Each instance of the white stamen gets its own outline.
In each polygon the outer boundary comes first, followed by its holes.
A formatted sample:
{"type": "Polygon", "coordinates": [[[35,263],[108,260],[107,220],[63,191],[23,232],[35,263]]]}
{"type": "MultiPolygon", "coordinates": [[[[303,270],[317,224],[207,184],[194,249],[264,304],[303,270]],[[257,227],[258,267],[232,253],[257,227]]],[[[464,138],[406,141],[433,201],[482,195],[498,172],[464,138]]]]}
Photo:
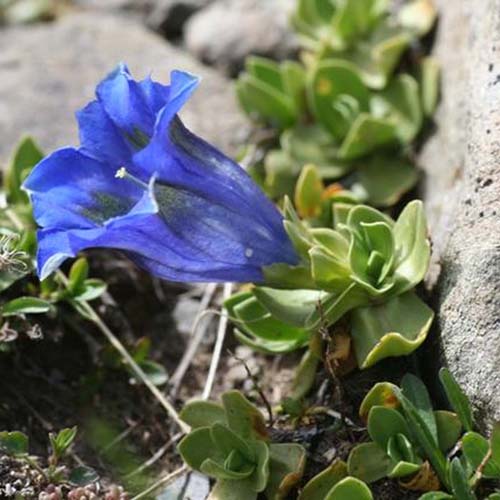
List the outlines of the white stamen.
{"type": "Polygon", "coordinates": [[[251,258],[254,252],[252,248],[247,248],[245,251],[245,255],[247,258],[251,258]]]}

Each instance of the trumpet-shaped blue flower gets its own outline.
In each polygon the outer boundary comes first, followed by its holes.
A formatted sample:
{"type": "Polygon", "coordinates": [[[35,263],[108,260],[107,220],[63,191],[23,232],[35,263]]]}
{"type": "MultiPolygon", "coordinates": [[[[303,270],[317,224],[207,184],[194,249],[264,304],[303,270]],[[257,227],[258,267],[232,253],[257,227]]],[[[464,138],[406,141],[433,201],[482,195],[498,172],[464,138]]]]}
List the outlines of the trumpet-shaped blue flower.
{"type": "Polygon", "coordinates": [[[87,248],[104,247],[122,250],[136,263],[157,276],[176,281],[263,281],[263,267],[278,263],[296,264],[298,258],[283,228],[282,216],[241,167],[184,127],[177,114],[199,83],[197,78],[184,72],[172,71],[170,86],[164,86],[148,78],[136,82],[122,64],[96,87],[96,99],[77,113],[81,147],[60,149],[41,161],[26,180],[24,186],[31,196],[35,219],[41,228],[38,233],[38,271],[42,280],[59,267],[64,260],[87,248]]]}

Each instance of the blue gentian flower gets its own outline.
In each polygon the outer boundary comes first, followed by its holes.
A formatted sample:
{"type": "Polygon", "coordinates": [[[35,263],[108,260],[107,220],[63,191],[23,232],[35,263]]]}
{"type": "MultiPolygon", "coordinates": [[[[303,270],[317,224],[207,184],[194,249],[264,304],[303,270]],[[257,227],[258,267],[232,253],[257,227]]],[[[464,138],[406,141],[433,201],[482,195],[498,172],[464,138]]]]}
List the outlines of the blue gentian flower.
{"type": "Polygon", "coordinates": [[[121,65],[97,86],[95,99],[77,114],[81,144],[79,148],[66,148],[56,151],[38,164],[23,185],[32,199],[35,220],[41,228],[38,232],[38,273],[42,280],[58,268],[64,260],[87,248],[106,247],[124,251],[135,263],[162,278],[177,281],[212,281],[259,282],[263,280],[263,268],[276,263],[297,264],[298,257],[283,227],[281,214],[240,166],[184,127],[177,114],[198,85],[199,79],[187,73],[173,70],[169,87],[149,79],[134,81],[125,65],[121,65]]]}

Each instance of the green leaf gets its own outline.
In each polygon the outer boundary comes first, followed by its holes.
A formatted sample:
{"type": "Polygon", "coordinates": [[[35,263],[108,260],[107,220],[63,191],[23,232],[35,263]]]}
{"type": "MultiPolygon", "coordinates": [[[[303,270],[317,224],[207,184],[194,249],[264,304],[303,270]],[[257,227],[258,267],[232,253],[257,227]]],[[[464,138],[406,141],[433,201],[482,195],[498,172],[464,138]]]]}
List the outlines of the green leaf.
{"type": "Polygon", "coordinates": [[[151,360],[145,360],[139,363],[139,365],[142,370],[151,382],[156,386],[160,386],[165,384],[168,380],[168,374],[163,366],[151,360]]]}
{"type": "Polygon", "coordinates": [[[431,118],[436,109],[439,98],[440,76],[441,72],[439,63],[434,57],[424,57],[420,63],[420,77],[421,99],[424,115],[431,118]]]}
{"type": "Polygon", "coordinates": [[[273,354],[293,351],[302,347],[308,343],[310,336],[307,330],[286,324],[274,318],[258,301],[250,291],[233,295],[224,304],[238,329],[235,333],[236,337],[243,343],[257,350],[273,354]]]}
{"type": "Polygon", "coordinates": [[[4,450],[8,455],[15,456],[23,455],[28,453],[28,447],[29,443],[28,438],[24,433],[17,431],[8,432],[4,431],[0,433],[0,448],[4,450]]]}
{"type": "Polygon", "coordinates": [[[427,271],[430,259],[430,243],[427,236],[427,224],[424,210],[422,202],[418,200],[414,200],[407,205],[400,215],[393,228],[396,247],[396,252],[397,256],[395,274],[397,292],[402,293],[415,287],[424,277],[427,271]]]}
{"type": "Polygon", "coordinates": [[[299,497],[299,500],[324,500],[327,495],[336,484],[347,476],[347,465],[342,460],[336,460],[334,463],[312,478],[304,487],[299,497]]]}
{"type": "Polygon", "coordinates": [[[251,476],[252,486],[255,491],[260,492],[264,490],[269,481],[270,473],[270,450],[268,444],[263,441],[255,441],[253,444],[254,452],[256,459],[255,469],[253,475],[251,476]]]}
{"type": "Polygon", "coordinates": [[[82,291],[85,281],[88,277],[89,266],[87,260],[82,257],[75,261],[71,267],[68,278],[68,289],[72,295],[78,295],[82,291]]]}
{"type": "Polygon", "coordinates": [[[179,417],[191,427],[195,429],[202,427],[207,427],[216,423],[225,424],[226,422],[225,411],[221,405],[210,401],[192,401],[185,405],[179,415],[179,417]]]}
{"type": "Polygon", "coordinates": [[[391,299],[381,306],[363,307],[355,309],[351,314],[352,325],[351,333],[359,367],[363,369],[373,365],[383,359],[389,357],[407,355],[416,350],[426,338],[434,316],[434,312],[411,291],[391,299]]]}
{"type": "Polygon", "coordinates": [[[325,498],[325,500],[373,500],[373,496],[367,485],[358,479],[351,477],[347,477],[336,484],[325,498]]]}
{"type": "Polygon", "coordinates": [[[497,422],[493,427],[493,429],[490,441],[492,453],[492,459],[500,465],[500,423],[497,422]]]}
{"type": "Polygon", "coordinates": [[[395,389],[397,388],[394,384],[387,382],[380,382],[373,386],[365,397],[360,405],[359,414],[362,420],[366,422],[370,411],[374,406],[383,406],[383,407],[396,409],[400,407],[400,404],[395,394],[395,389]]]}
{"type": "Polygon", "coordinates": [[[265,287],[255,287],[252,292],[262,306],[271,313],[273,317],[290,325],[300,327],[304,327],[308,318],[315,310],[319,301],[325,296],[324,292],[316,290],[282,290],[265,287]]]}
{"type": "Polygon", "coordinates": [[[460,419],[465,430],[470,432],[474,426],[471,406],[469,400],[461,388],[455,380],[448,369],[443,367],[439,373],[439,377],[451,406],[460,419]]]}
{"type": "Polygon", "coordinates": [[[311,218],[319,216],[321,212],[321,198],[324,188],[323,183],[317,168],[314,164],[306,164],[302,170],[299,176],[296,186],[294,199],[296,208],[300,216],[304,218],[311,218]]]}
{"type": "Polygon", "coordinates": [[[377,118],[366,113],[361,113],[354,122],[339,151],[339,157],[346,160],[350,160],[362,157],[380,148],[394,144],[397,137],[397,130],[396,126],[385,119],[377,118]]]}
{"type": "Polygon", "coordinates": [[[181,440],[177,448],[184,462],[193,469],[200,471],[202,463],[209,458],[216,461],[222,461],[226,458],[216,447],[212,439],[210,429],[209,427],[201,427],[192,431],[181,440]]]}
{"type": "Polygon", "coordinates": [[[80,487],[84,487],[95,482],[99,480],[99,476],[95,470],[89,467],[85,466],[80,466],[73,469],[70,473],[68,478],[69,482],[75,485],[80,487]]]}
{"type": "Polygon", "coordinates": [[[20,141],[15,150],[4,179],[4,187],[7,194],[8,200],[10,204],[24,203],[28,203],[28,196],[22,191],[21,186],[24,180],[35,165],[43,159],[43,154],[31,137],[25,137],[20,141]]]}
{"type": "Polygon", "coordinates": [[[226,391],[222,396],[222,401],[226,416],[228,427],[244,440],[253,439],[268,440],[268,434],[265,420],[261,412],[246,398],[237,390],[226,391]]]}
{"type": "Polygon", "coordinates": [[[349,474],[368,483],[374,482],[387,476],[392,467],[390,458],[384,450],[377,443],[372,442],[360,444],[354,447],[350,453],[347,464],[349,474]]]}
{"type": "Polygon", "coordinates": [[[487,500],[500,500],[500,492],[495,492],[487,497],[487,500]]]}
{"type": "Polygon", "coordinates": [[[444,492],[437,492],[433,491],[431,492],[426,493],[418,498],[420,499],[418,500],[454,500],[454,497],[444,492]]]}
{"type": "Polygon", "coordinates": [[[475,500],[477,498],[469,485],[466,472],[458,458],[454,458],[451,463],[450,470],[450,481],[452,490],[455,497],[459,500],[475,500]]]}
{"type": "Polygon", "coordinates": [[[97,299],[105,293],[107,289],[107,283],[99,279],[86,279],[84,283],[80,293],[73,298],[79,301],[89,301],[97,299]]]}
{"type": "Polygon", "coordinates": [[[215,422],[210,429],[212,440],[215,445],[222,453],[226,457],[234,450],[244,457],[246,461],[253,462],[255,458],[253,451],[245,441],[229,428],[221,423],[215,422]]]}
{"type": "Polygon", "coordinates": [[[270,467],[269,480],[265,492],[266,495],[269,500],[281,500],[287,497],[290,491],[301,479],[304,471],[306,460],[306,451],[302,445],[294,443],[284,443],[280,444],[271,444],[269,448],[270,450],[270,467]]]}
{"type": "Polygon", "coordinates": [[[408,373],[402,378],[401,387],[403,393],[414,406],[433,438],[436,445],[438,444],[438,435],[437,426],[433,409],[429,394],[425,385],[419,378],[412,374],[408,373]]]}
{"type": "Polygon", "coordinates": [[[336,251],[334,250],[331,251],[324,246],[314,246],[309,252],[311,264],[311,274],[316,284],[324,290],[334,293],[341,293],[350,285],[350,271],[348,262],[345,260],[340,260],[336,251]]]}
{"type": "Polygon", "coordinates": [[[201,472],[212,478],[220,480],[236,480],[249,479],[255,469],[255,464],[246,463],[238,470],[233,470],[228,468],[212,459],[209,458],[204,460],[200,468],[201,472]]]}
{"type": "Polygon", "coordinates": [[[434,437],[419,413],[413,404],[402,392],[399,388],[395,388],[395,393],[401,404],[405,416],[414,438],[414,440],[422,449],[442,483],[446,486],[448,485],[447,462],[445,457],[435,442],[434,437]]]}
{"type": "Polygon", "coordinates": [[[407,423],[401,414],[397,410],[380,406],[375,406],[371,408],[368,418],[368,432],[373,441],[379,445],[383,450],[387,449],[388,443],[391,437],[401,434],[408,436],[410,435],[407,423]]]}
{"type": "Polygon", "coordinates": [[[357,172],[360,187],[366,192],[369,203],[376,206],[385,207],[393,205],[398,202],[403,195],[415,186],[419,178],[419,174],[416,168],[405,158],[377,155],[367,158],[365,163],[357,172]]]}
{"type": "Polygon", "coordinates": [[[442,410],[439,410],[434,412],[437,428],[438,440],[441,451],[446,452],[454,446],[460,438],[462,431],[462,425],[457,415],[451,412],[442,410]]]}
{"type": "Polygon", "coordinates": [[[28,314],[41,314],[49,312],[52,307],[51,303],[45,300],[33,297],[19,297],[4,304],[1,309],[1,314],[5,317],[28,314]]]}
{"type": "Polygon", "coordinates": [[[371,104],[371,110],[374,117],[386,120],[394,125],[396,134],[399,140],[404,144],[409,144],[415,137],[421,128],[423,121],[423,114],[421,106],[420,91],[418,84],[414,78],[406,74],[402,74],[393,78],[388,86],[383,90],[372,97],[371,104]]]}
{"type": "Polygon", "coordinates": [[[64,455],[73,442],[76,436],[77,432],[77,428],[75,425],[74,427],[61,430],[57,435],[52,433],[49,434],[49,437],[54,455],[59,459],[64,455]]]}
{"type": "Polygon", "coordinates": [[[308,349],[303,356],[300,363],[296,369],[291,389],[292,393],[291,397],[294,399],[300,399],[308,394],[312,387],[313,387],[317,371],[321,360],[313,353],[311,349],[308,349]]]}
{"type": "MultiPolygon", "coordinates": [[[[490,444],[486,438],[475,432],[470,431],[465,434],[462,439],[462,448],[465,456],[472,469],[476,470],[485,458],[490,448],[490,444]]],[[[500,479],[500,460],[496,459],[492,456],[487,462],[482,471],[482,476],[486,478],[496,479],[500,479]]]]}
{"type": "Polygon", "coordinates": [[[342,140],[347,134],[359,113],[368,110],[369,98],[369,92],[359,76],[354,66],[347,62],[337,59],[328,59],[320,62],[312,73],[308,89],[308,96],[311,107],[316,119],[332,133],[338,140],[342,140]]]}
{"type": "Polygon", "coordinates": [[[215,485],[207,500],[257,500],[257,493],[253,490],[251,481],[247,480],[218,480],[215,485]]]}

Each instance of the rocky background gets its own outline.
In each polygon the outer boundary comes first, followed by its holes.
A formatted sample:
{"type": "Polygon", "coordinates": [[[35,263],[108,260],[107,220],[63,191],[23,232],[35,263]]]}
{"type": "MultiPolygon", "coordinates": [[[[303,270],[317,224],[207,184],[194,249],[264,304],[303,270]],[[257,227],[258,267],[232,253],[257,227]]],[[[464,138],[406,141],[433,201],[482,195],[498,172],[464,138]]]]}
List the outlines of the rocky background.
{"type": "MultiPolygon", "coordinates": [[[[141,76],[153,69],[158,79],[167,80],[169,71],[175,67],[203,76],[203,84],[182,115],[188,126],[232,155],[248,133],[248,125],[237,107],[230,79],[241,69],[245,56],[251,53],[278,58],[294,55],[298,46],[287,25],[288,13],[295,0],[76,0],[58,7],[52,23],[0,28],[0,164],[6,162],[11,149],[22,134],[32,134],[48,150],[77,142],[74,112],[91,98],[95,83],[120,61],[126,61],[135,75],[141,76]]],[[[438,362],[449,366],[476,405],[480,421],[486,426],[493,420],[500,420],[500,114],[500,0],[435,0],[441,14],[435,42],[435,53],[443,65],[442,101],[436,117],[435,129],[420,153],[420,163],[425,172],[421,194],[427,204],[434,248],[433,267],[426,282],[438,314],[434,332],[420,356],[432,382],[438,362]]]]}

